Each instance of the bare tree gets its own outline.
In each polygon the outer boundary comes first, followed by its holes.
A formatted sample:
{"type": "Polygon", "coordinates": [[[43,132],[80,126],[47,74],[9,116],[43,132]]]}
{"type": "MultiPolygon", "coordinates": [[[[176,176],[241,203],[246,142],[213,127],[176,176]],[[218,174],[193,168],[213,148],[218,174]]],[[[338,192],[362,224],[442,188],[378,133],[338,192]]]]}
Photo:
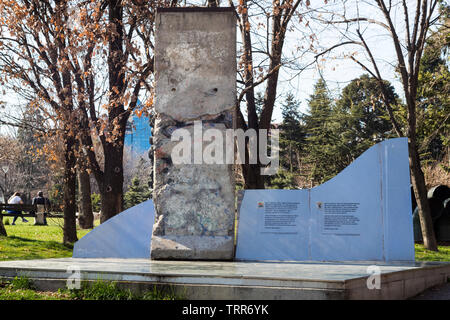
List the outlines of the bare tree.
{"type": "Polygon", "coordinates": [[[75,156],[76,140],[73,128],[74,111],[75,109],[72,92],[72,84],[69,70],[67,63],[67,52],[69,44],[65,35],[63,26],[65,21],[67,7],[65,1],[31,1],[26,0],[12,3],[8,1],[1,1],[3,18],[1,24],[0,40],[2,45],[0,56],[0,70],[2,84],[7,84],[28,103],[38,108],[46,106],[52,110],[54,118],[52,120],[59,135],[64,142],[64,225],[63,240],[65,244],[77,241],[75,218],[76,207],[75,200],[75,156]]]}
{"type": "MultiPolygon", "coordinates": [[[[238,81],[242,86],[238,96],[236,108],[237,118],[237,127],[244,129],[261,129],[270,130],[275,103],[277,96],[280,68],[287,65],[288,61],[283,61],[283,50],[288,30],[294,16],[299,15],[298,10],[303,1],[299,0],[275,0],[271,2],[265,1],[261,2],[242,0],[236,7],[238,22],[242,45],[242,51],[240,65],[240,77],[238,81]],[[260,115],[258,115],[255,100],[255,93],[256,87],[265,84],[263,104],[260,115]],[[240,107],[241,103],[245,98],[247,121],[240,107]],[[251,20],[258,18],[264,21],[259,23],[251,20]],[[256,37],[259,46],[255,46],[254,41],[256,37]],[[260,57],[256,60],[255,53],[260,57]]],[[[264,178],[261,174],[261,163],[251,164],[246,162],[242,167],[242,172],[244,177],[246,189],[264,189],[264,178]]],[[[229,4],[234,8],[234,3],[230,0],[229,4]]],[[[305,1],[307,7],[310,1],[305,1]]],[[[247,147],[246,158],[249,152],[247,147]]]]}
{"type": "Polygon", "coordinates": [[[430,209],[427,199],[427,193],[424,176],[421,165],[417,137],[417,94],[419,69],[425,43],[431,27],[438,20],[437,11],[440,0],[416,0],[414,7],[411,1],[391,1],[377,0],[373,2],[362,1],[351,6],[348,2],[342,0],[342,5],[336,10],[332,12],[319,12],[324,16],[328,15],[328,19],[320,18],[323,23],[336,26],[344,25],[344,29],[336,32],[342,35],[341,42],[325,50],[322,54],[341,46],[356,45],[362,48],[368,58],[364,60],[353,53],[348,57],[377,80],[382,90],[382,97],[394,129],[398,137],[408,137],[409,163],[412,183],[419,210],[420,221],[425,247],[430,250],[437,251],[437,245],[432,222],[430,209]],[[378,58],[373,46],[369,43],[367,34],[370,32],[379,33],[381,30],[388,34],[392,45],[395,58],[394,64],[400,78],[406,105],[406,124],[402,122],[395,113],[395,108],[388,100],[383,84],[385,78],[382,74],[382,67],[383,61],[378,58]],[[370,12],[375,8],[381,15],[377,18],[363,16],[360,11],[370,12]],[[400,15],[403,19],[403,23],[397,20],[400,15]],[[404,32],[404,37],[400,37],[400,32],[404,32]]]}
{"type": "Polygon", "coordinates": [[[123,188],[124,178],[123,169],[124,141],[127,122],[132,112],[139,112],[137,102],[143,91],[147,96],[147,103],[142,107],[150,108],[152,104],[153,46],[154,19],[157,6],[177,6],[177,1],[166,1],[144,2],[111,0],[102,2],[103,6],[97,7],[97,15],[92,14],[87,16],[79,31],[85,37],[86,49],[83,53],[83,63],[77,64],[77,54],[71,57],[76,86],[80,96],[86,98],[79,101],[81,113],[80,120],[81,133],[80,139],[88,159],[89,167],[96,180],[100,190],[101,198],[101,222],[105,221],[123,210],[123,188]],[[108,98],[102,106],[106,112],[99,116],[98,112],[100,103],[95,93],[101,91],[102,81],[97,81],[94,72],[95,62],[106,70],[106,75],[103,80],[107,81],[108,86],[104,91],[104,97],[108,98]],[[93,135],[99,137],[102,148],[103,165],[100,164],[94,146],[93,135]],[[96,39],[89,43],[88,39],[96,39]]]}

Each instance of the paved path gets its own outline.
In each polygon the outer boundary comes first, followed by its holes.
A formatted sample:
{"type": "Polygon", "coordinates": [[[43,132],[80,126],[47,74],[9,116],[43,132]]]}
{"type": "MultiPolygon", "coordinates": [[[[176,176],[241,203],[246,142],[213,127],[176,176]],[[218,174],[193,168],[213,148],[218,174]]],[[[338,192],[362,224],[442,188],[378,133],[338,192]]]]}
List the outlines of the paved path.
{"type": "Polygon", "coordinates": [[[447,284],[440,285],[429,289],[425,291],[417,296],[413,298],[410,299],[413,300],[450,300],[450,282],[445,283],[447,284]]]}

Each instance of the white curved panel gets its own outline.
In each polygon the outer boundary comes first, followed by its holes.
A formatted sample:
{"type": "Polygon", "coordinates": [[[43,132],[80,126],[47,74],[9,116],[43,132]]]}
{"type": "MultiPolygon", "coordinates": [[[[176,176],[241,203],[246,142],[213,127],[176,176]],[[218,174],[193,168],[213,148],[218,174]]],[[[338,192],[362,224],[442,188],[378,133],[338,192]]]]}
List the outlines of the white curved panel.
{"type": "Polygon", "coordinates": [[[73,258],[150,258],[150,248],[152,229],[154,218],[154,208],[152,200],[148,200],[140,204],[126,210],[98,226],[74,244],[73,258]]]}
{"type": "Polygon", "coordinates": [[[312,189],[294,190],[246,190],[240,210],[236,258],[242,260],[310,260],[319,261],[372,260],[377,261],[414,260],[414,250],[407,138],[397,138],[384,141],[370,148],[339,174],[325,183],[312,189]]]}

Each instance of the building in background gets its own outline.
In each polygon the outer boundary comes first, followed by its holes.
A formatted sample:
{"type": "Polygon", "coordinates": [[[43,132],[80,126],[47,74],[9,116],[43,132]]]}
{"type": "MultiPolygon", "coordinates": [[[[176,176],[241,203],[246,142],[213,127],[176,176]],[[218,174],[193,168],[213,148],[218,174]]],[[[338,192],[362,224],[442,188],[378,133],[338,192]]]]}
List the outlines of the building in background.
{"type": "MultiPolygon", "coordinates": [[[[151,126],[150,128],[149,118],[143,115],[139,116],[133,113],[128,122],[125,135],[125,147],[129,147],[132,158],[139,156],[146,158],[150,146],[151,126]]],[[[142,104],[138,99],[138,105],[142,104]]]]}

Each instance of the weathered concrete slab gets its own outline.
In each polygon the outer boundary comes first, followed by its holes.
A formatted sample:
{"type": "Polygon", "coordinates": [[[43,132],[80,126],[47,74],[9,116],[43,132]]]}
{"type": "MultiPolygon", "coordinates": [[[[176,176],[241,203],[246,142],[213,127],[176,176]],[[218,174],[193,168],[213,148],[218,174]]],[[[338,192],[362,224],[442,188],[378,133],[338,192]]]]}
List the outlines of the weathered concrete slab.
{"type": "Polygon", "coordinates": [[[250,299],[254,300],[263,299],[273,300],[292,299],[405,299],[415,296],[427,288],[446,282],[450,274],[450,263],[428,262],[417,263],[393,262],[388,264],[368,261],[355,263],[349,262],[324,263],[314,262],[250,262],[186,261],[167,261],[143,259],[85,259],[66,258],[62,259],[53,259],[0,262],[0,278],[12,278],[16,276],[28,276],[39,288],[55,290],[66,286],[67,279],[73,279],[73,270],[77,270],[81,281],[115,281],[124,286],[137,290],[153,290],[153,285],[170,286],[179,294],[188,299],[224,299],[231,300],[250,299]],[[373,267],[379,268],[380,282],[379,289],[369,289],[367,283],[373,267]]]}
{"type": "Polygon", "coordinates": [[[197,11],[189,10],[159,10],[156,17],[155,64],[156,75],[155,102],[156,112],[164,114],[177,121],[200,119],[209,115],[214,116],[228,110],[234,105],[236,90],[236,33],[235,29],[236,21],[234,10],[205,10],[199,7],[197,11]]]}
{"type": "Polygon", "coordinates": [[[156,216],[152,237],[151,252],[151,259],[234,259],[234,178],[231,165],[225,162],[206,164],[192,152],[187,161],[180,163],[173,159],[172,154],[177,143],[171,140],[173,133],[178,129],[184,129],[191,133],[190,147],[194,151],[194,141],[204,150],[203,134],[197,135],[194,124],[199,124],[201,130],[213,128],[222,132],[233,127],[233,111],[236,93],[236,43],[235,16],[232,10],[191,9],[183,11],[179,9],[174,10],[166,9],[158,12],[156,20],[155,63],[156,96],[155,101],[156,118],[153,142],[154,152],[154,200],[156,216]]]}

